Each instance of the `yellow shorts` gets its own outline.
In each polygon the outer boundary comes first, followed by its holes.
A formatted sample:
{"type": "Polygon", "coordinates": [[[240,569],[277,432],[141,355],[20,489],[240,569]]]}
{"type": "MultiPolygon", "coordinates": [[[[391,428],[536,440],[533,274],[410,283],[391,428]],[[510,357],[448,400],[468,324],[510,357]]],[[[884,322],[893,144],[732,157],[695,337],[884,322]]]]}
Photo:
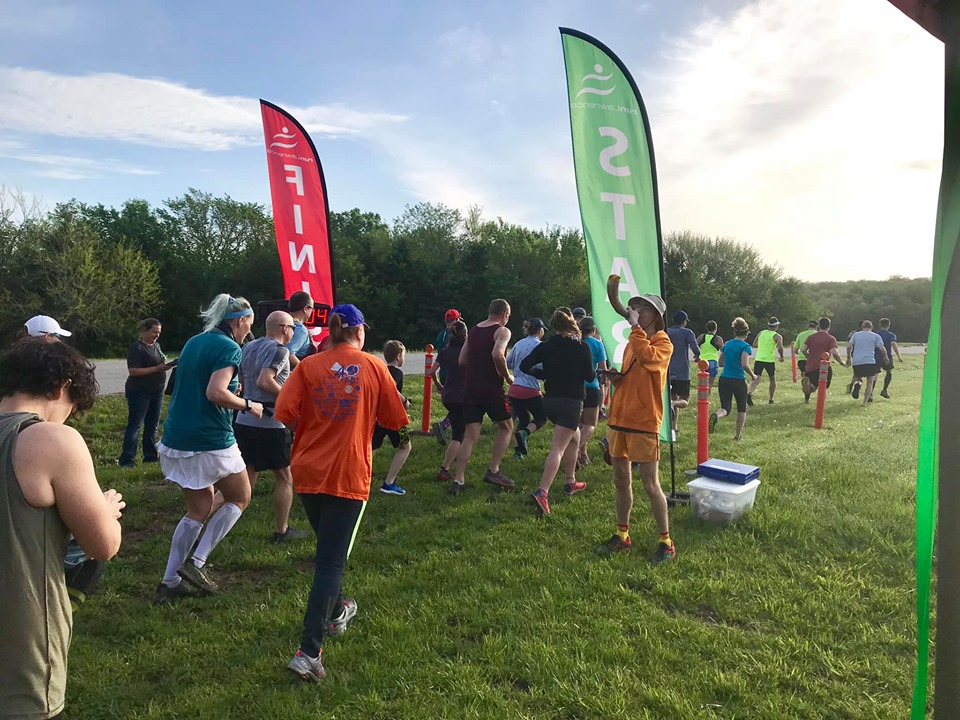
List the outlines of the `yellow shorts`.
{"type": "Polygon", "coordinates": [[[626,458],[633,462],[656,462],[660,460],[659,439],[658,435],[651,433],[631,433],[610,429],[608,433],[609,452],[612,458],[626,458]]]}

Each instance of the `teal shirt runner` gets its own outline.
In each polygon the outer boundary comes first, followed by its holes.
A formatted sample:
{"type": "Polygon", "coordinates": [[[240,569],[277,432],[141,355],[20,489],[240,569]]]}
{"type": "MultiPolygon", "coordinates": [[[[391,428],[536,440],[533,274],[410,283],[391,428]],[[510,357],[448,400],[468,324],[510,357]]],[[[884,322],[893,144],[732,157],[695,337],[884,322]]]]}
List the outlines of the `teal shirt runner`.
{"type": "MultiPolygon", "coordinates": [[[[607,360],[605,348],[602,342],[594,337],[591,336],[584,338],[584,342],[590,347],[594,369],[595,371],[599,363],[607,360]]],[[[585,382],[585,387],[591,387],[596,389],[600,389],[600,385],[599,378],[596,378],[592,381],[585,382]]]]}
{"type": "Polygon", "coordinates": [[[230,392],[235,392],[238,385],[238,370],[242,356],[240,345],[220,330],[215,329],[192,337],[185,345],[179,357],[175,387],[163,427],[162,444],[169,448],[184,451],[204,451],[221,450],[233,446],[236,442],[232,427],[232,412],[211,403],[205,395],[211,375],[222,368],[233,367],[234,373],[229,385],[230,392]]]}
{"type": "Polygon", "coordinates": [[[722,348],[724,362],[724,366],[720,377],[745,380],[746,376],[742,364],[742,353],[745,352],[752,355],[753,349],[749,343],[735,338],[726,342],[722,348]]]}

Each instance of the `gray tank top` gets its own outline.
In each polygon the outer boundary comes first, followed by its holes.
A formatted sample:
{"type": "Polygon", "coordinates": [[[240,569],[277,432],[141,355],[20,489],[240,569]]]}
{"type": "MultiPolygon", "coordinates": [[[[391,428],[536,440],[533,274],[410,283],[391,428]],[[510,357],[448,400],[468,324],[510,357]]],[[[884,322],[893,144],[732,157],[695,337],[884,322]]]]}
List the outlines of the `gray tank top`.
{"type": "Polygon", "coordinates": [[[14,470],[13,453],[21,426],[40,419],[33,413],[2,413],[0,417],[0,679],[0,718],[50,718],[62,711],[64,707],[68,652],[72,630],[72,618],[64,575],[64,558],[70,534],[56,508],[34,508],[24,498],[14,470]]]}

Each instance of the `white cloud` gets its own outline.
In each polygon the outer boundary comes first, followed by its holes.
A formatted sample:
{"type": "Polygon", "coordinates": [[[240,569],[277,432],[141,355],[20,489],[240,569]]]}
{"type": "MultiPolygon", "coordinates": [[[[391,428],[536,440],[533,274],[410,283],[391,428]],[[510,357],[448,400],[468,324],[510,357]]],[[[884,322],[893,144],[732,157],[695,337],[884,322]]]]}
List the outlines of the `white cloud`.
{"type": "Polygon", "coordinates": [[[729,235],[753,245],[770,261],[807,280],[929,274],[942,146],[943,46],[886,3],[858,0],[762,0],[748,4],[726,20],[708,19],[678,41],[649,99],[660,182],[664,230],[689,228],[713,235],[729,235]]]}
{"type": "MultiPolygon", "coordinates": [[[[109,140],[153,146],[197,149],[215,151],[262,142],[262,127],[258,101],[236,96],[218,96],[203,90],[160,79],[149,79],[114,73],[66,75],[21,68],[0,67],[0,129],[32,134],[109,140]]],[[[326,137],[362,135],[382,125],[402,121],[402,116],[358,111],[334,104],[303,107],[285,107],[313,134],[326,137]]]]}
{"type": "Polygon", "coordinates": [[[102,177],[108,174],[115,174],[141,176],[158,175],[158,171],[133,165],[113,158],[103,158],[97,159],[79,156],[29,152],[21,142],[0,140],[0,157],[40,166],[43,168],[34,172],[35,176],[64,180],[82,180],[102,177]]]}

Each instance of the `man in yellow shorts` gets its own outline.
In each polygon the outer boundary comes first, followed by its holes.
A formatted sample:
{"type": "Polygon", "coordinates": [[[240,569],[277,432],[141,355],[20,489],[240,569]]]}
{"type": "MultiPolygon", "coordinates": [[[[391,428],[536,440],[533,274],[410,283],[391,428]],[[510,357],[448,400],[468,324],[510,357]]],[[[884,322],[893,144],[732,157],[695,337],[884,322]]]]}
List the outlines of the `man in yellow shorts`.
{"type": "Polygon", "coordinates": [[[614,388],[609,414],[607,444],[614,475],[617,530],[604,546],[611,552],[626,552],[632,548],[629,532],[630,515],[633,503],[631,463],[636,464],[660,534],[654,563],[658,564],[676,558],[676,546],[670,537],[667,501],[659,482],[659,431],[663,417],[663,398],[673,346],[664,328],[665,303],[658,295],[650,294],[630,299],[626,318],[631,326],[620,372],[608,373],[614,388]]]}

